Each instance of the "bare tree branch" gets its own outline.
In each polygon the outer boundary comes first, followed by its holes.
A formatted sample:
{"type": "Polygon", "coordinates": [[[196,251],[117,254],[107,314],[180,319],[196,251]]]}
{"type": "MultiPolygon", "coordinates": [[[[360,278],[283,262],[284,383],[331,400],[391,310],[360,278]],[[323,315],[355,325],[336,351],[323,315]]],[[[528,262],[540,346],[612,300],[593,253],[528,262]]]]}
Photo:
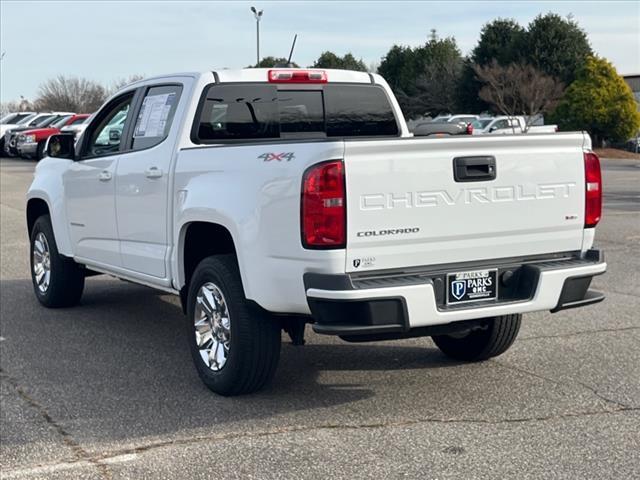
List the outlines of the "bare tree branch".
{"type": "Polygon", "coordinates": [[[45,111],[49,110],[54,111],[67,111],[81,113],[90,113],[95,111],[104,101],[107,95],[106,89],[101,85],[93,81],[84,78],[72,77],[66,77],[61,75],[53,79],[48,80],[39,86],[39,94],[34,104],[38,110],[45,111]]]}
{"type": "Polygon", "coordinates": [[[511,64],[507,66],[501,66],[495,60],[487,66],[474,65],[474,70],[478,79],[485,84],[481,89],[479,93],[480,98],[493,106],[503,114],[510,117],[522,114],[526,119],[525,132],[527,131],[536,117],[553,109],[562,97],[565,87],[563,83],[528,64],[511,64]]]}

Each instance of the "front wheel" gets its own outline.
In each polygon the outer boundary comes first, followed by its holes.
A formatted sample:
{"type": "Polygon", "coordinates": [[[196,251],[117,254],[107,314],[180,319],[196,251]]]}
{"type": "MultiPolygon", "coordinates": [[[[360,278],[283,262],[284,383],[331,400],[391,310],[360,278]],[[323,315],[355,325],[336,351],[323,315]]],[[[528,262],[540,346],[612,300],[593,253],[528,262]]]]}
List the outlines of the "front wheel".
{"type": "Polygon", "coordinates": [[[73,260],[59,254],[49,215],[43,215],[37,219],[32,229],[30,241],[31,273],[33,286],[36,297],[42,305],[52,308],[69,307],[77,304],[80,300],[84,286],[84,273],[78,264],[73,260]]]}
{"type": "Polygon", "coordinates": [[[485,326],[479,329],[461,333],[433,336],[433,341],[444,354],[456,360],[471,361],[480,361],[501,355],[513,344],[519,332],[522,316],[521,314],[514,314],[489,318],[485,326]]]}
{"type": "Polygon", "coordinates": [[[261,389],[275,374],[279,358],[281,342],[280,325],[267,314],[251,303],[245,297],[235,256],[229,255],[220,255],[206,258],[197,266],[189,286],[187,313],[187,326],[191,353],[200,378],[209,389],[221,395],[230,396],[250,393],[261,389]]]}

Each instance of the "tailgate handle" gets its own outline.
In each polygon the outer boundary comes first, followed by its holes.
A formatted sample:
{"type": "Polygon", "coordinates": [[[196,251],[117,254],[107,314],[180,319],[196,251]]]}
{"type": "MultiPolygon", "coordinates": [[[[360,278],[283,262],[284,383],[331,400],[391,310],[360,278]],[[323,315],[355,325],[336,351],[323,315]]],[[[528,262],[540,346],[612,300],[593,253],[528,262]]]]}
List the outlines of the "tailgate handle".
{"type": "Polygon", "coordinates": [[[495,180],[496,176],[496,164],[495,157],[491,156],[470,156],[468,157],[456,157],[453,161],[453,166],[454,180],[457,182],[463,182],[486,181],[495,180]]]}

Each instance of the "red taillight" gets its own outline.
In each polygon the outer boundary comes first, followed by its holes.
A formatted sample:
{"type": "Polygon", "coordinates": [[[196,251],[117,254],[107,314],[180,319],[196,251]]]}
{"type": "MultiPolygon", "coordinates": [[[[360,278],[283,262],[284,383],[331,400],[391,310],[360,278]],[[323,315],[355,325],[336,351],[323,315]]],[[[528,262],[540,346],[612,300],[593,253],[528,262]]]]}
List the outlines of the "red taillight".
{"type": "Polygon", "coordinates": [[[585,228],[595,227],[601,219],[602,201],[602,183],[600,163],[598,156],[592,152],[584,152],[585,180],[585,228]]]}
{"type": "Polygon", "coordinates": [[[301,205],[301,225],[303,246],[307,248],[344,248],[346,237],[346,211],[344,172],[344,166],[341,160],[321,163],[310,167],[305,173],[303,177],[301,205]]]}
{"type": "Polygon", "coordinates": [[[466,128],[466,132],[468,135],[472,135],[473,133],[473,125],[470,123],[468,123],[466,128]]]}
{"type": "Polygon", "coordinates": [[[277,69],[277,70],[268,70],[268,81],[272,83],[327,83],[327,73],[323,70],[305,70],[277,69]]]}

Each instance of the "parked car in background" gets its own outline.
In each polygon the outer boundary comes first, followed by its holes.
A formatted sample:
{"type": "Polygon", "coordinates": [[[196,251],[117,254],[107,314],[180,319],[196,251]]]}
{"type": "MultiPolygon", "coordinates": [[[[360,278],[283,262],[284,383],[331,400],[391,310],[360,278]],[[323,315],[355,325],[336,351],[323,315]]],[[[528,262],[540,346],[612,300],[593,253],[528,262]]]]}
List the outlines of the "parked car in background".
{"type": "Polygon", "coordinates": [[[3,154],[10,156],[14,156],[18,155],[16,145],[18,136],[22,132],[36,128],[42,128],[50,125],[59,120],[61,117],[74,115],[74,112],[50,112],[46,113],[40,113],[35,116],[25,124],[18,125],[6,131],[6,132],[3,138],[3,154]]]}
{"type": "Polygon", "coordinates": [[[27,119],[36,115],[36,112],[28,112],[16,112],[10,113],[0,118],[0,125],[13,125],[21,123],[27,119]]]}
{"type": "Polygon", "coordinates": [[[87,114],[78,114],[76,115],[64,115],[54,122],[47,126],[39,128],[23,131],[18,135],[16,143],[16,149],[19,155],[24,158],[35,158],[39,161],[44,155],[44,149],[46,144],[46,140],[52,135],[61,133],[61,128],[84,122],[91,115],[87,114]]]}
{"type": "Polygon", "coordinates": [[[6,131],[19,125],[27,122],[36,116],[36,112],[14,112],[6,115],[0,119],[0,153],[4,148],[4,136],[6,131]]]}
{"type": "Polygon", "coordinates": [[[78,119],[72,123],[61,128],[61,133],[73,134],[76,141],[79,138],[86,128],[92,115],[87,114],[85,118],[78,119]]]}
{"type": "Polygon", "coordinates": [[[471,123],[478,119],[478,115],[464,114],[454,115],[437,116],[431,121],[418,124],[413,128],[413,132],[414,136],[441,136],[465,134],[471,134],[472,130],[471,123]]]}
{"type": "Polygon", "coordinates": [[[498,116],[493,118],[488,122],[476,122],[473,126],[473,135],[496,134],[536,133],[554,133],[558,131],[557,125],[530,125],[527,130],[527,122],[524,116],[519,116],[512,117],[506,116],[498,116]]]}
{"type": "Polygon", "coordinates": [[[457,114],[455,115],[440,115],[431,120],[432,123],[444,123],[442,122],[451,123],[462,123],[467,124],[472,122],[478,118],[478,115],[468,114],[457,114]]]}

